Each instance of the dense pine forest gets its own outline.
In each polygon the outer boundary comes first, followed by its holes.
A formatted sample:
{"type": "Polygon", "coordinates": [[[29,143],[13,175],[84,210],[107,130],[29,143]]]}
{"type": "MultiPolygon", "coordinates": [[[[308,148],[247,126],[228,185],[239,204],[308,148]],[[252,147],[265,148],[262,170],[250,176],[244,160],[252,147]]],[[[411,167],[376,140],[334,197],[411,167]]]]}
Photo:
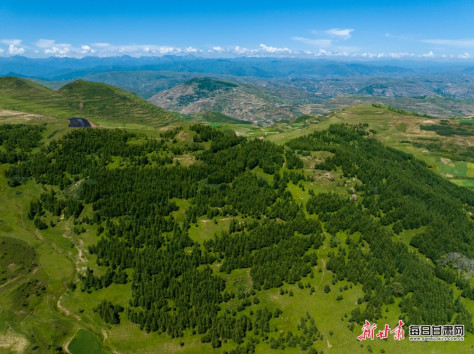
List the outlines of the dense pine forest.
{"type": "Polygon", "coordinates": [[[108,326],[118,326],[125,317],[142,330],[173,338],[193,335],[212,349],[232,342],[231,353],[252,353],[261,342],[273,349],[297,348],[315,353],[326,340],[310,312],[299,320],[297,331],[280,330],[272,323],[285,313],[281,308],[260,303],[262,291],[279,288],[280,296],[293,296],[287,285],[296,285],[311,297],[316,290],[309,282],[324,267],[332,273],[332,285],[326,292],[337,289],[343,283],[362,287],[363,295],[348,311],[346,325],[357,337],[365,320],[382,322],[389,305],[397,302],[404,324],[464,324],[467,332],[474,333],[472,316],[465,304],[466,299],[474,300],[474,291],[468,277],[470,259],[474,258],[474,192],[451,183],[429,170],[425,164],[411,155],[383,146],[366,125],[331,125],[329,129],[294,139],[283,146],[264,141],[242,137],[201,125],[169,130],[157,137],[115,129],[77,129],[49,142],[43,140],[44,126],[20,125],[0,125],[0,164],[4,164],[8,185],[15,188],[31,182],[41,185],[41,193],[30,200],[27,216],[38,230],[53,229],[66,220],[73,220],[76,235],[94,230],[97,240],[86,250],[96,261],[96,267],[86,267],[69,286],[71,292],[94,293],[116,284],[130,284],[128,307],[103,299],[93,309],[108,326]],[[314,171],[341,174],[340,183],[351,182],[350,191],[309,189],[307,182],[318,184],[314,171]],[[200,241],[189,235],[202,218],[213,224],[218,218],[230,220],[229,227],[200,241]],[[252,287],[240,291],[229,287],[229,273],[248,268],[252,287]],[[328,240],[331,248],[327,264],[318,259],[318,251],[328,240]],[[303,161],[319,151],[327,154],[309,169],[303,161]],[[308,201],[295,197],[295,190],[309,192],[308,201]],[[407,241],[406,233],[414,235],[407,241]]]}

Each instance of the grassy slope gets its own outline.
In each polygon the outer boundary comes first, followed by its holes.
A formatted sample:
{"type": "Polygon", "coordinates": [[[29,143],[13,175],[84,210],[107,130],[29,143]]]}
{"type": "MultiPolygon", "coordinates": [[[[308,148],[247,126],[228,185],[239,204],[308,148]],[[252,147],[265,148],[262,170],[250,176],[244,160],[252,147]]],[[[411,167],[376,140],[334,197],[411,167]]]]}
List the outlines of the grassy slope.
{"type": "MultiPolygon", "coordinates": [[[[14,190],[7,186],[2,167],[0,171],[0,218],[11,228],[0,232],[0,236],[14,237],[25,242],[35,249],[39,265],[26,275],[15,278],[10,282],[2,286],[0,300],[0,338],[10,331],[17,338],[16,343],[23,342],[26,347],[32,342],[47,343],[54,346],[61,346],[65,335],[71,330],[71,323],[57,310],[57,302],[60,296],[65,290],[64,283],[68,281],[74,276],[73,255],[74,249],[65,246],[60,231],[41,233],[35,229],[30,220],[26,219],[26,211],[30,200],[40,192],[40,187],[31,182],[14,190]],[[46,286],[46,293],[42,296],[31,296],[37,286],[27,287],[29,283],[39,283],[46,286]]],[[[37,348],[45,353],[49,349],[46,344],[37,348]]]]}
{"type": "Polygon", "coordinates": [[[117,124],[137,124],[158,127],[181,121],[177,115],[166,111],[146,101],[135,95],[112,86],[106,84],[87,82],[80,80],[75,81],[64,86],[57,91],[53,91],[36,83],[24,79],[4,77],[0,79],[0,109],[12,110],[43,115],[43,116],[64,119],[74,116],[84,117],[91,120],[98,125],[105,125],[109,122],[117,124]]]}
{"type": "MultiPolygon", "coordinates": [[[[268,135],[268,140],[278,143],[284,143],[296,137],[327,128],[330,124],[341,123],[368,123],[369,127],[377,132],[376,137],[386,145],[412,154],[427,163],[430,168],[457,184],[474,189],[474,180],[471,166],[474,156],[468,152],[468,148],[474,146],[470,138],[465,136],[441,136],[432,131],[421,130],[420,125],[439,124],[439,120],[416,116],[409,114],[403,114],[391,111],[385,107],[374,107],[370,105],[356,105],[330,113],[326,117],[315,120],[308,120],[304,123],[280,123],[265,131],[268,135]],[[431,144],[438,147],[433,150],[426,148],[431,144]]],[[[452,121],[457,123],[458,119],[452,121]]]]}

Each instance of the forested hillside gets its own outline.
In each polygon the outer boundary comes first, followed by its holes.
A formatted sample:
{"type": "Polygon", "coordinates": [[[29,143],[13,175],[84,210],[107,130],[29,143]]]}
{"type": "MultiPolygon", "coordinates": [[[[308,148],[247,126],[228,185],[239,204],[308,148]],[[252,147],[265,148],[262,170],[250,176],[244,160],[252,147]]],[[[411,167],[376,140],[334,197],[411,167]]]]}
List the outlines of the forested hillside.
{"type": "MultiPolygon", "coordinates": [[[[47,236],[72,225],[72,249],[85,240],[87,244],[77,258],[87,257],[70,279],[64,298],[69,300],[68,320],[99,335],[105,350],[171,350],[166,343],[176,343],[175,350],[208,351],[212,348],[231,353],[277,350],[320,352],[335,347],[345,351],[361,349],[356,339],[365,320],[381,324],[401,320],[406,324],[464,324],[470,339],[474,330],[471,311],[474,303],[470,261],[474,256],[474,193],[435,174],[413,156],[382,145],[364,125],[331,125],[329,129],[291,140],[284,146],[256,139],[248,139],[198,124],[163,132],[159,138],[122,130],[90,129],[73,130],[60,139],[45,142],[42,138],[43,126],[0,125],[0,163],[10,189],[21,192],[34,186],[36,192],[28,194],[25,222],[33,231],[47,236]],[[141,342],[126,335],[138,330],[151,334],[141,342]],[[98,323],[86,326],[92,319],[98,323]]],[[[436,348],[430,343],[400,343],[377,340],[365,349],[417,351],[436,348]]],[[[31,312],[56,289],[33,282],[27,286],[37,289],[36,298],[24,300],[31,312]]],[[[29,335],[29,348],[45,351],[53,349],[39,336],[29,335]]],[[[454,348],[468,350],[471,342],[467,341],[454,348]]],[[[66,346],[60,335],[53,345],[66,346]]],[[[74,327],[61,325],[66,334],[74,327]]]]}

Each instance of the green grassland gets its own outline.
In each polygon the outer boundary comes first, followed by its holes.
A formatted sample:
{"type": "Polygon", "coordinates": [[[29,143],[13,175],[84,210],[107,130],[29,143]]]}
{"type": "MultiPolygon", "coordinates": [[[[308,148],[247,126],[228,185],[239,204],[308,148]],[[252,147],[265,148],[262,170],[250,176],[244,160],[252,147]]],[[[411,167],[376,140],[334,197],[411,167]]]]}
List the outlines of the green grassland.
{"type": "MultiPolygon", "coordinates": [[[[386,145],[412,154],[416,157],[426,162],[431,169],[455,183],[472,189],[474,185],[472,167],[468,168],[474,161],[474,154],[471,136],[459,135],[439,135],[434,131],[420,129],[421,127],[439,124],[440,120],[429,118],[379,105],[357,105],[334,111],[323,117],[309,118],[304,121],[302,126],[290,121],[285,121],[275,124],[272,128],[249,131],[243,128],[236,130],[248,135],[260,134],[270,141],[281,144],[300,136],[316,131],[326,129],[329,125],[337,123],[367,123],[369,129],[373,129],[376,133],[376,137],[386,145]]],[[[462,126],[472,120],[460,119],[450,119],[448,125],[452,127],[462,126]]]]}
{"type": "Polygon", "coordinates": [[[131,123],[157,127],[167,125],[171,123],[180,121],[179,117],[156,106],[130,93],[106,84],[86,82],[81,80],[77,80],[62,87],[58,90],[54,91],[40,85],[24,79],[4,77],[0,79],[0,109],[31,113],[45,116],[65,119],[76,116],[86,118],[99,125],[104,121],[109,121],[117,123],[131,123]]]}
{"type": "MultiPolygon", "coordinates": [[[[48,212],[44,216],[47,223],[53,222],[56,226],[39,231],[27,216],[29,205],[45,188],[31,180],[17,188],[10,187],[4,174],[7,165],[0,165],[0,352],[34,352],[47,353],[65,350],[71,353],[135,352],[146,353],[203,353],[213,351],[212,347],[187,330],[180,339],[156,332],[146,333],[121,313],[119,325],[107,324],[93,309],[104,299],[127,308],[130,299],[131,284],[116,284],[91,292],[81,291],[77,276],[88,266],[100,274],[105,270],[97,264],[97,256],[89,254],[88,247],[98,242],[97,226],[84,224],[85,231],[77,235],[73,219],[54,216],[48,212]]],[[[360,326],[351,329],[348,318],[359,298],[363,296],[362,286],[339,280],[326,267],[331,249],[330,236],[326,233],[325,242],[317,250],[318,262],[313,268],[313,275],[302,278],[303,289],[297,284],[285,284],[279,289],[260,290],[252,299],[258,296],[259,304],[254,302],[242,311],[246,316],[264,306],[284,311],[281,316],[270,321],[270,338],[291,331],[297,334],[299,320],[308,314],[313,318],[323,337],[313,345],[319,352],[350,353],[372,352],[379,353],[472,353],[474,346],[474,337],[468,333],[464,342],[413,342],[375,339],[359,342],[360,326]],[[328,293],[322,290],[327,286],[331,287],[328,293]]],[[[0,118],[1,123],[45,124],[44,141],[58,138],[68,131],[66,118],[77,115],[91,119],[98,126],[139,131],[155,137],[177,125],[180,121],[175,115],[149,106],[129,95],[101,84],[84,87],[83,82],[76,82],[56,92],[18,79],[2,79],[0,83],[0,109],[7,110],[0,118]],[[117,97],[104,106],[101,97],[117,97]]],[[[252,138],[261,136],[271,141],[282,144],[296,137],[327,128],[332,123],[366,123],[385,144],[413,154],[426,162],[435,171],[454,182],[474,189],[474,166],[470,156],[465,155],[465,141],[457,136],[442,138],[434,132],[421,130],[419,126],[429,119],[391,111],[384,107],[361,105],[334,112],[325,117],[312,117],[280,123],[268,128],[233,123],[219,116],[216,122],[221,130],[232,130],[252,138]],[[441,147],[433,152],[420,145],[425,143],[427,138],[441,147]]],[[[310,198],[309,190],[319,193],[330,191],[346,197],[351,194],[340,169],[329,174],[314,168],[315,164],[325,160],[331,152],[296,153],[304,161],[303,171],[313,179],[296,184],[289,182],[288,187],[293,199],[304,206],[310,198]]],[[[201,244],[216,234],[228,229],[232,218],[200,216],[189,232],[191,239],[201,244]]],[[[218,271],[222,265],[216,261],[212,266],[214,273],[226,279],[226,291],[249,293],[253,290],[250,268],[236,269],[227,274],[218,271]]],[[[387,311],[378,323],[379,328],[386,323],[394,328],[400,316],[398,303],[386,305],[387,311]]],[[[179,209],[171,213],[178,222],[183,222],[190,201],[183,199],[173,199],[179,209]]],[[[189,143],[189,132],[186,126],[176,136],[176,145],[189,143]]],[[[240,302],[235,299],[224,304],[222,311],[234,311],[240,302]]],[[[257,353],[271,352],[270,344],[261,342],[256,348],[257,353]]],[[[273,182],[273,176],[257,168],[254,172],[268,181],[273,182]]],[[[229,341],[215,352],[231,351],[236,344],[229,341]]],[[[414,233],[405,231],[398,237],[408,244],[414,233]]],[[[195,163],[191,155],[179,155],[181,163],[195,163]]],[[[87,205],[80,217],[93,216],[92,206],[87,205]]],[[[462,299],[470,311],[474,312],[474,300],[462,299]]],[[[119,168],[120,162],[117,158],[108,166],[112,169],[119,168]]],[[[345,242],[347,234],[338,232],[337,237],[341,243],[345,242]]],[[[284,352],[295,353],[305,351],[287,347],[284,352]]],[[[245,216],[237,215],[236,221],[246,221],[245,216]]]]}

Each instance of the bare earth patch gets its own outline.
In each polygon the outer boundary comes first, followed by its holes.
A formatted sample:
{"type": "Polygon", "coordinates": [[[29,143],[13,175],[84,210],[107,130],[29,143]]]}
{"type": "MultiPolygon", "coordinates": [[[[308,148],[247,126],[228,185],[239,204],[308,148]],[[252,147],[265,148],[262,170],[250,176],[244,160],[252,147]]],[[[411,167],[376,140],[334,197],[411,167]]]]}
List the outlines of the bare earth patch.
{"type": "Polygon", "coordinates": [[[1,121],[6,123],[10,121],[14,123],[15,122],[25,122],[29,121],[33,119],[43,118],[44,116],[37,114],[32,114],[24,112],[12,110],[0,109],[0,119],[1,121]]]}
{"type": "Polygon", "coordinates": [[[28,342],[26,338],[10,329],[9,328],[5,334],[0,334],[0,349],[4,349],[10,351],[18,353],[24,353],[28,345],[28,342]]]}
{"type": "Polygon", "coordinates": [[[451,164],[451,160],[450,159],[441,157],[440,159],[443,164],[448,164],[454,166],[454,164],[451,164]]]}

